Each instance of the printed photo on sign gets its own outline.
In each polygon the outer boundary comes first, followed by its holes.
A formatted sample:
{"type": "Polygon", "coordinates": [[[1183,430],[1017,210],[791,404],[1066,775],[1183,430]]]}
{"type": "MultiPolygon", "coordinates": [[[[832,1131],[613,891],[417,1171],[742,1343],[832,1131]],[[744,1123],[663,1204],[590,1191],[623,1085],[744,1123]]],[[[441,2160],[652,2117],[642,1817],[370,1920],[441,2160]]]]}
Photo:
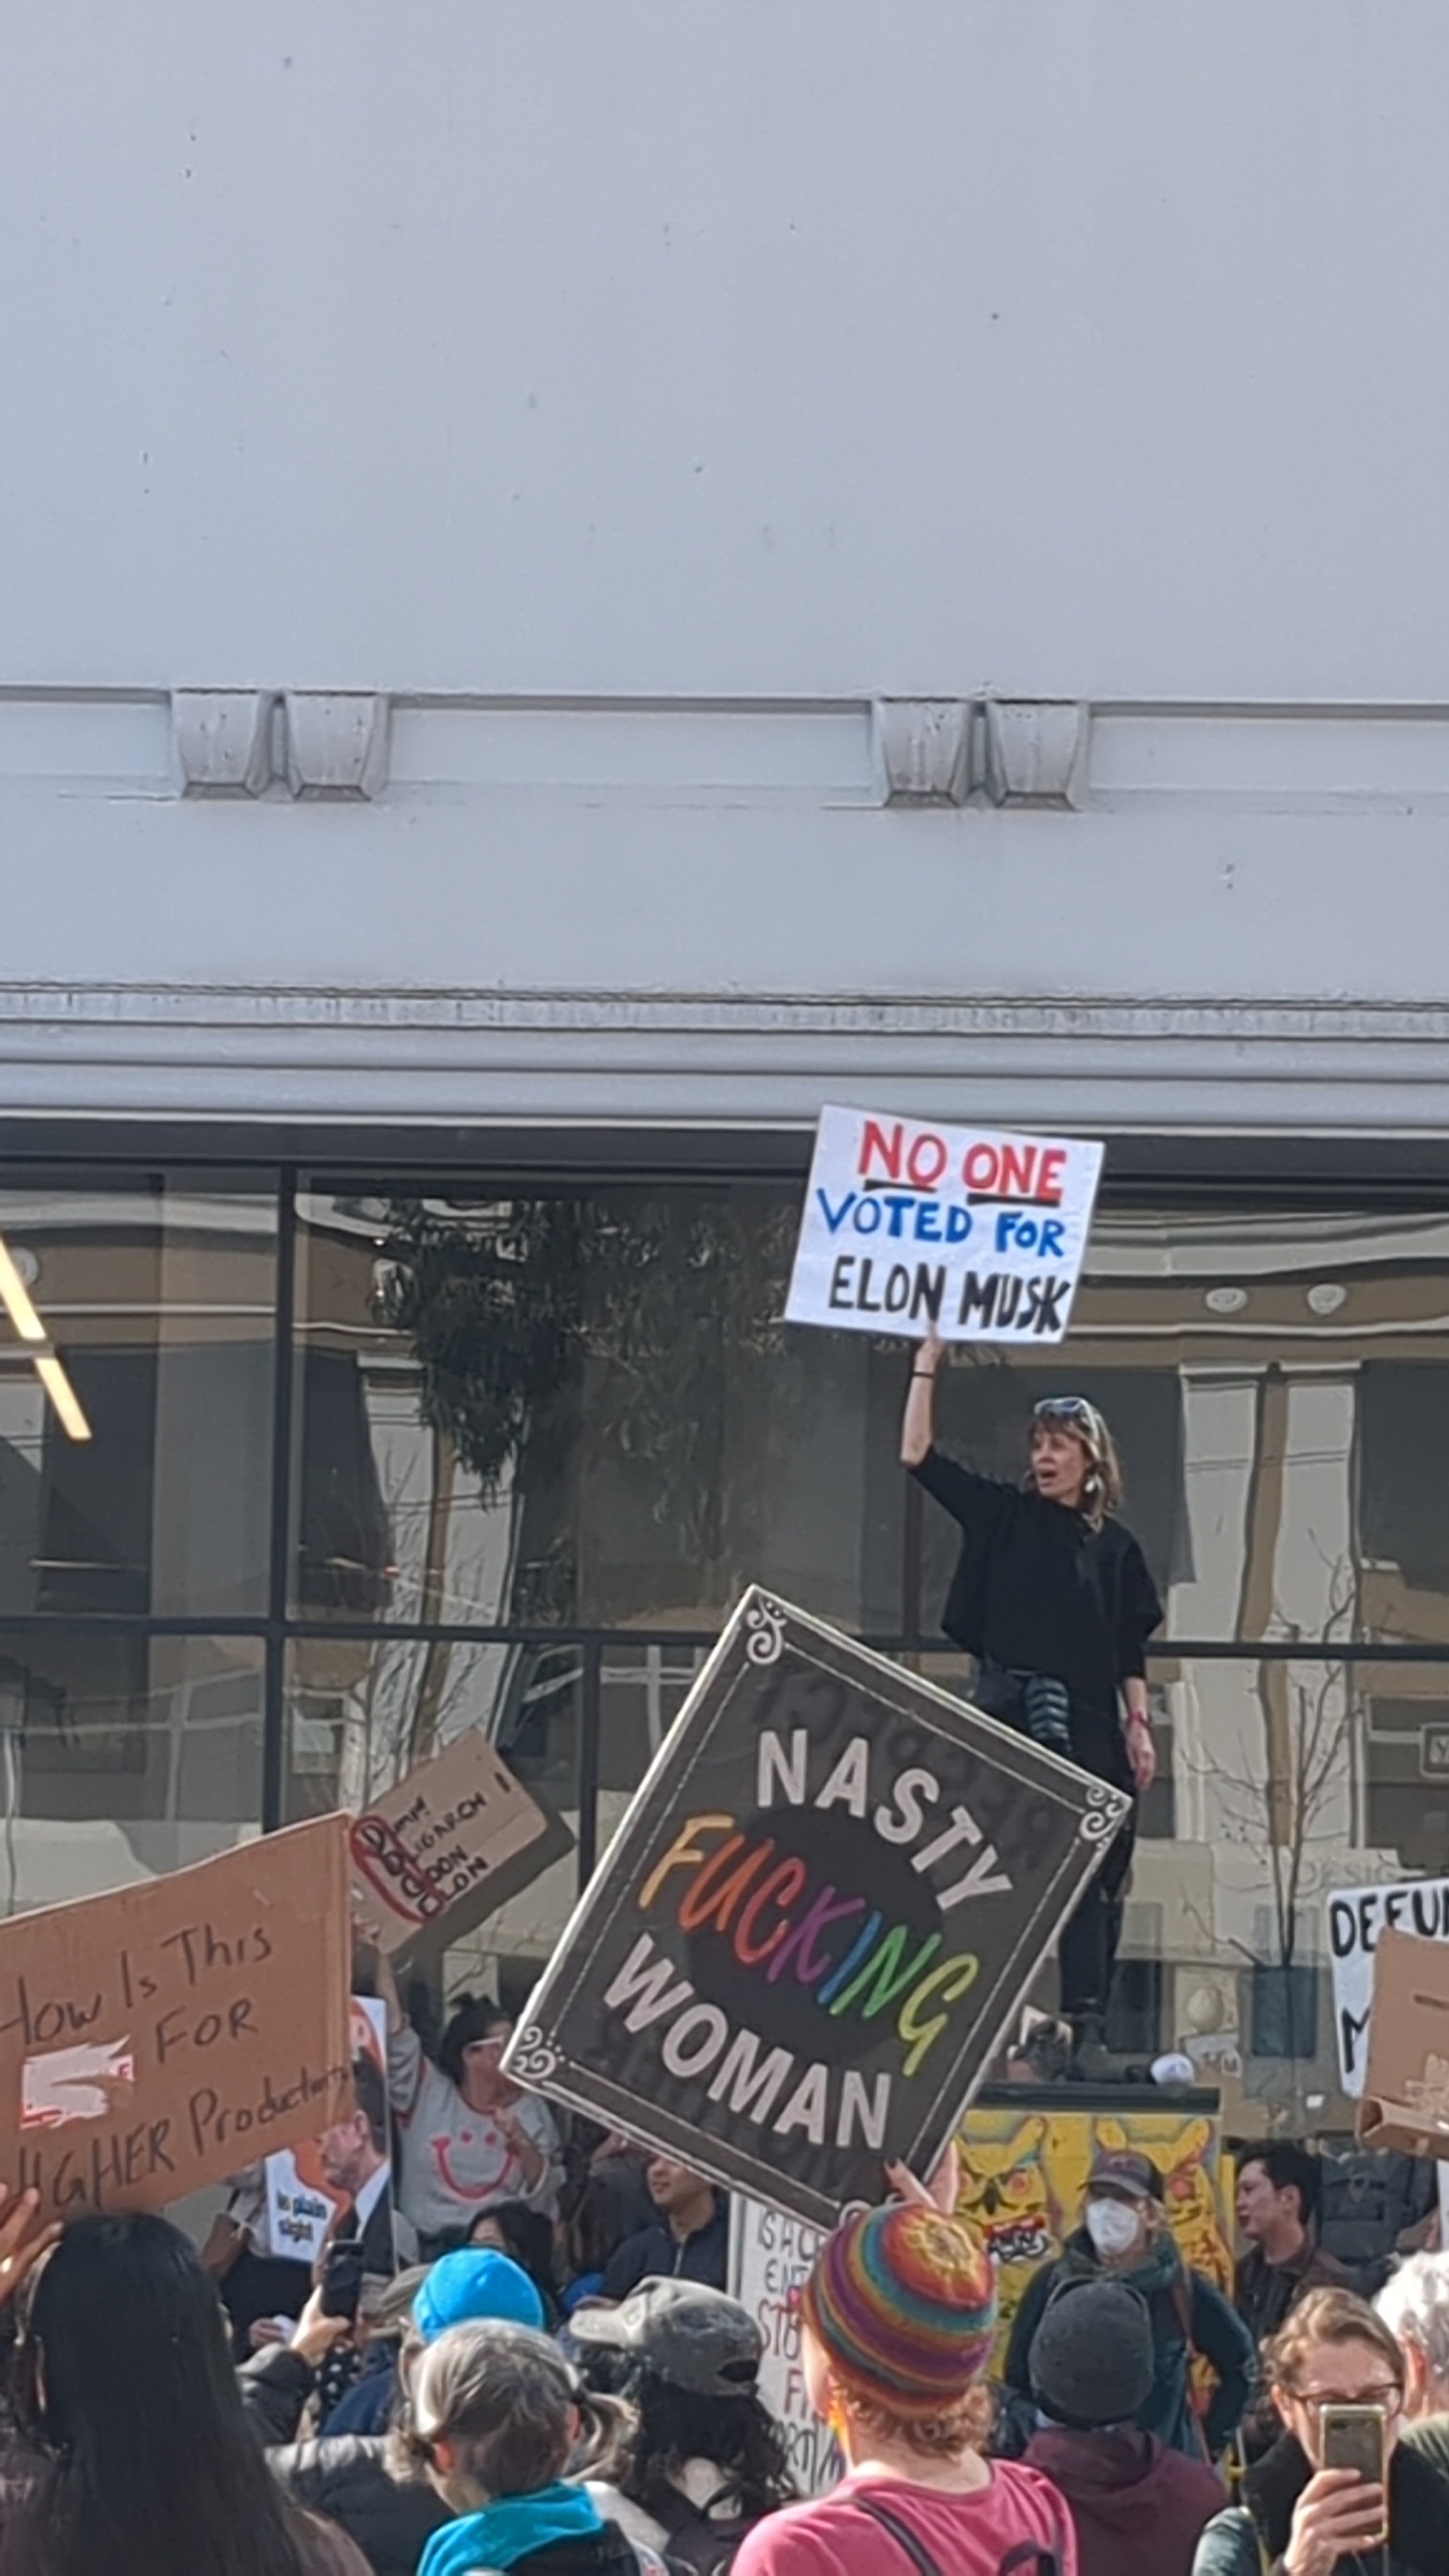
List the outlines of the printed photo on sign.
{"type": "Polygon", "coordinates": [[[931,2168],[1022,1996],[1128,1809],[1121,1794],[805,1614],[754,1591],[743,1600],[696,1684],[568,1928],[505,2060],[508,2073],[814,2225],[830,2225],[845,2201],[877,2197],[885,2160],[931,2168]]]}
{"type": "Polygon", "coordinates": [[[1435,1940],[1449,1940],[1449,1878],[1395,1882],[1334,1892],[1327,1899],[1327,1926],[1332,1975],[1335,2027],[1343,2089],[1350,2098],[1360,2099],[1364,2090],[1377,1944],[1384,1930],[1396,1930],[1435,1940]]]}
{"type": "Polygon", "coordinates": [[[793,1323],[922,1337],[933,1330],[944,1339],[1048,1345],[1064,1339],[1087,1246],[1104,1149],[1099,1142],[1029,1137],[828,1106],[821,1112],[786,1310],[793,1323]]]}
{"type": "Polygon", "coordinates": [[[265,2166],[267,2227],[272,2254],[315,2264],[330,2241],[355,2237],[362,2243],[364,2272],[390,2276],[396,2268],[395,2224],[392,2203],[385,2008],[377,1999],[351,1998],[352,2103],[316,2138],[269,2156],[265,2166]]]}
{"type": "Polygon", "coordinates": [[[346,1818],[338,1814],[270,1835],[184,1871],[0,1923],[0,2170],[15,2190],[36,2189],[46,2215],[73,2216],[92,2208],[163,2208],[278,2148],[313,2135],[341,2112],[349,2080],[347,1997],[350,1953],[346,1818]]]}

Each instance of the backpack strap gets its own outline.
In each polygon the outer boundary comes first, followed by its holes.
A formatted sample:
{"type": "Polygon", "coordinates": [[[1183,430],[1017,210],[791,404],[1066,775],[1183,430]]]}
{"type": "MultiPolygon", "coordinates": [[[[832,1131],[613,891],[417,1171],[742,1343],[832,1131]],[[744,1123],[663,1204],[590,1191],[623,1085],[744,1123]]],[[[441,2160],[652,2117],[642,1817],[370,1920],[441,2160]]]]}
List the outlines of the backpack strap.
{"type": "Polygon", "coordinates": [[[1055,2550],[1047,2550],[1034,2543],[1025,2543],[1013,2548],[1001,2561],[998,2576],[1014,2576],[1014,2571],[1020,2571],[1020,2576],[1062,2576],[1063,2563],[1055,2550]]]}
{"type": "MultiPolygon", "coordinates": [[[[850,2501],[885,2531],[910,2558],[918,2576],[945,2576],[933,2556],[910,2527],[888,2506],[878,2500],[857,2494],[850,2501]]],[[[1055,2549],[1046,2549],[1031,2541],[1013,2547],[1001,2560],[997,2576],[1062,2576],[1064,2560],[1055,2549]]]]}
{"type": "Polygon", "coordinates": [[[891,2536],[911,2560],[918,2576],[945,2576],[930,2552],[906,2523],[886,2505],[861,2495],[851,2498],[854,2505],[891,2536]]]}

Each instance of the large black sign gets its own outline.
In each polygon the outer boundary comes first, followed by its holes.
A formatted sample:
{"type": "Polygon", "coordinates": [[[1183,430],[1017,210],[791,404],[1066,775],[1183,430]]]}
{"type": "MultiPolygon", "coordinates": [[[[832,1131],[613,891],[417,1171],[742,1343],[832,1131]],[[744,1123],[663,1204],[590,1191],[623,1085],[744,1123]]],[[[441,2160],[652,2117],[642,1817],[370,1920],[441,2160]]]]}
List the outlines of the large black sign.
{"type": "Polygon", "coordinates": [[[886,2159],[928,2170],[953,2131],[1041,1960],[1128,1809],[1123,1795],[804,1614],[752,1589],[735,1611],[575,1913],[506,2059],[512,2075],[731,2185],[821,2226],[849,2200],[879,2198],[886,2159]]]}

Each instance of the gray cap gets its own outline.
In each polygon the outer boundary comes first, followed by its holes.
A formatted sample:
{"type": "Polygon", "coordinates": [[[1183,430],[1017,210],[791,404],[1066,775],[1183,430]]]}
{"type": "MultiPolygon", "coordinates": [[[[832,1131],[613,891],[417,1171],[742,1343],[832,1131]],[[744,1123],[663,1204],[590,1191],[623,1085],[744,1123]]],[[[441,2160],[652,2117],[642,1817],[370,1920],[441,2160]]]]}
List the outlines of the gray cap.
{"type": "Polygon", "coordinates": [[[762,2333],[742,2305],[722,2292],[679,2278],[649,2279],[619,2305],[580,2308],[569,2319],[569,2333],[582,2344],[604,2345],[633,2355],[670,2384],[697,2394],[724,2396],[754,2393],[763,2349],[762,2333]]]}

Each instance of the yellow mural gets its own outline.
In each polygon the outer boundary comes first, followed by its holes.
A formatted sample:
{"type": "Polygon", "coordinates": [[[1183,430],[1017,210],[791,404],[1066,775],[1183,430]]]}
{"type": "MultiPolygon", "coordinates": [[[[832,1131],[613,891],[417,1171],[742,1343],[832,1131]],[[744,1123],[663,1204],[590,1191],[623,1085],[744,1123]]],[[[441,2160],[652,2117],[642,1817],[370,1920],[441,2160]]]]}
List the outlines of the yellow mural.
{"type": "Polygon", "coordinates": [[[1198,2114],[1159,2108],[1108,2113],[1094,2110],[1032,2112],[1026,2105],[971,2109],[961,2136],[962,2190],[960,2210],[982,2232],[997,2262],[1001,2309],[1000,2352],[1030,2275],[1061,2252],[1066,2237],[1078,2224],[1093,2155],[1126,2148],[1150,2157],[1164,2175],[1166,2215],[1188,2265],[1231,2293],[1230,2185],[1217,2120],[1198,2114]]]}

